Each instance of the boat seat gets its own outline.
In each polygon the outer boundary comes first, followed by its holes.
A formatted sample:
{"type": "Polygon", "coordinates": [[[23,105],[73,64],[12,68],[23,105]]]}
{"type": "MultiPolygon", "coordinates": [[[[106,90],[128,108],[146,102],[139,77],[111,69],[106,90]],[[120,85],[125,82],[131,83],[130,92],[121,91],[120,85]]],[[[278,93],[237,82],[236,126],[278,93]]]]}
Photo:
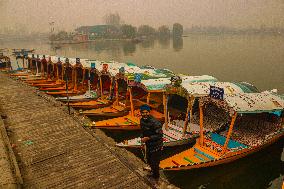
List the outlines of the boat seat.
{"type": "Polygon", "coordinates": [[[173,162],[176,166],[180,166],[180,164],[173,160],[172,159],[172,164],[173,162]]]}
{"type": "Polygon", "coordinates": [[[118,111],[122,111],[126,109],[125,108],[121,106],[113,106],[110,108],[112,108],[118,111]]]}
{"type": "Polygon", "coordinates": [[[181,137],[178,136],[173,134],[174,133],[168,132],[164,132],[164,136],[165,135],[170,138],[175,140],[179,140],[181,137]]]}
{"type": "Polygon", "coordinates": [[[200,156],[198,154],[194,154],[194,156],[198,159],[203,162],[206,160],[204,159],[200,156]]]}
{"type": "Polygon", "coordinates": [[[195,162],[191,160],[187,157],[184,157],[183,159],[191,163],[192,164],[196,163],[195,162]]]}
{"type": "MultiPolygon", "coordinates": [[[[216,133],[210,133],[211,139],[214,142],[222,146],[225,144],[226,139],[225,137],[220,135],[216,133]]],[[[228,144],[228,148],[230,149],[243,148],[247,148],[247,146],[243,144],[236,141],[230,139],[228,144]]]]}
{"type": "Polygon", "coordinates": [[[200,154],[201,154],[211,160],[214,160],[215,158],[208,154],[204,152],[199,150],[200,149],[194,148],[194,151],[200,154]]]}

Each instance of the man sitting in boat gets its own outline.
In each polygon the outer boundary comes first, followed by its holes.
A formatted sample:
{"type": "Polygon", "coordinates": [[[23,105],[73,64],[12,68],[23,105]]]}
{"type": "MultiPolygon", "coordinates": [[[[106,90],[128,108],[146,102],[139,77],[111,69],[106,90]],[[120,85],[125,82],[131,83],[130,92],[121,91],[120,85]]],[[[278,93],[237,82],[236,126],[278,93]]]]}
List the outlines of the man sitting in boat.
{"type": "Polygon", "coordinates": [[[151,168],[151,173],[149,176],[156,182],[158,181],[160,176],[159,173],[159,167],[163,142],[162,138],[163,138],[162,124],[156,119],[152,116],[150,114],[150,106],[146,104],[145,104],[140,107],[141,116],[142,116],[140,120],[141,129],[142,131],[141,142],[146,144],[145,145],[147,162],[150,166],[151,168]]]}

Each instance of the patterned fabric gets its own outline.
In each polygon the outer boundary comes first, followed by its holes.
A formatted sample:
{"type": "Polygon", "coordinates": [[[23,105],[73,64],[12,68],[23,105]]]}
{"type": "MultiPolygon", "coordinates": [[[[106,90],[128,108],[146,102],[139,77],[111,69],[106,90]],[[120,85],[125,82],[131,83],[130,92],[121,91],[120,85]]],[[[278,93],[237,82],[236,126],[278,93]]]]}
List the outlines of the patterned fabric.
{"type": "Polygon", "coordinates": [[[209,96],[213,98],[223,100],[224,96],[224,90],[225,89],[214,86],[210,86],[210,91],[209,96]]]}
{"type": "Polygon", "coordinates": [[[135,73],[134,76],[134,81],[137,82],[141,82],[142,78],[142,75],[140,74],[135,73]]]}

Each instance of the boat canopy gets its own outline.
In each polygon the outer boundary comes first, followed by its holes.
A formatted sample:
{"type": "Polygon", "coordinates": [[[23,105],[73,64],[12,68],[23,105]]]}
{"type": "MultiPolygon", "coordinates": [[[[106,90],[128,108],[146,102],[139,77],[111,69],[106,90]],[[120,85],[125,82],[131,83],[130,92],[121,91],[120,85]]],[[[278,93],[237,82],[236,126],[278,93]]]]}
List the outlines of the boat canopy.
{"type": "MultiPolygon", "coordinates": [[[[153,79],[141,80],[141,84],[144,86],[145,90],[152,92],[157,91],[165,91],[166,88],[172,83],[171,78],[173,77],[168,77],[164,78],[159,78],[153,79]]],[[[189,76],[181,74],[180,73],[179,77],[182,81],[182,83],[189,83],[199,81],[217,81],[217,79],[211,76],[206,75],[196,76],[189,76]]]]}
{"type": "MultiPolygon", "coordinates": [[[[166,69],[155,69],[157,68],[146,66],[148,67],[140,67],[136,65],[133,63],[124,63],[113,61],[104,61],[88,59],[80,59],[80,62],[84,68],[95,68],[100,72],[102,72],[105,67],[108,74],[113,77],[114,77],[118,74],[120,69],[123,67],[125,72],[124,72],[126,80],[127,79],[133,79],[135,74],[139,74],[141,75],[143,80],[158,78],[169,78],[175,74],[170,70],[166,69]]],[[[58,57],[64,64],[66,57],[62,57],[56,56],[45,55],[46,58],[51,57],[51,62],[56,63],[58,61],[58,57]]],[[[69,62],[73,67],[76,63],[76,58],[69,58],[69,62]]],[[[32,58],[32,53],[29,53],[27,57],[32,58]]],[[[39,55],[39,58],[42,59],[44,55],[39,55]]],[[[36,58],[38,54],[34,54],[36,58]]]]}
{"type": "MultiPolygon", "coordinates": [[[[229,82],[219,82],[215,80],[208,80],[204,82],[194,82],[195,77],[194,79],[193,77],[193,82],[182,82],[180,87],[176,87],[171,85],[166,86],[166,89],[167,93],[171,93],[177,94],[185,98],[189,96],[200,97],[204,96],[208,96],[210,93],[210,86],[214,86],[216,87],[223,88],[224,90],[224,94],[248,93],[258,92],[253,87],[249,88],[242,84],[241,82],[239,83],[233,82],[235,83],[229,82]]],[[[249,84],[252,86],[254,85],[249,84]]]]}
{"type": "Polygon", "coordinates": [[[282,112],[284,108],[284,99],[282,99],[278,96],[270,93],[240,93],[238,94],[224,94],[223,99],[219,99],[210,97],[210,96],[201,98],[201,104],[206,104],[210,102],[212,102],[216,104],[216,105],[230,113],[232,116],[235,112],[243,114],[244,113],[261,113],[265,112],[269,113],[282,112]]]}

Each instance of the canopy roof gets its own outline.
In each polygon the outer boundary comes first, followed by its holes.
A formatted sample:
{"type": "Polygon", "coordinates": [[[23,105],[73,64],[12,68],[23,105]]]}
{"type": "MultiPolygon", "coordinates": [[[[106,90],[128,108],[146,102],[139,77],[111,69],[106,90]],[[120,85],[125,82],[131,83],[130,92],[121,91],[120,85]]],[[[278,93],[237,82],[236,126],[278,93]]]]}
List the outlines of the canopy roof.
{"type": "Polygon", "coordinates": [[[259,91],[252,85],[247,83],[244,86],[242,82],[238,83],[234,82],[235,83],[229,82],[218,82],[214,80],[207,80],[209,81],[201,82],[182,82],[180,87],[176,87],[171,85],[168,85],[166,89],[168,93],[174,93],[184,97],[192,96],[197,97],[208,96],[210,92],[210,86],[214,86],[216,87],[223,88],[224,90],[224,94],[248,93],[254,93],[259,91]],[[253,86],[249,88],[245,86],[248,85],[253,86]]]}
{"type": "MultiPolygon", "coordinates": [[[[167,69],[157,69],[153,67],[146,66],[144,67],[140,67],[132,63],[122,63],[114,61],[107,61],[109,62],[104,61],[87,59],[80,59],[81,65],[85,68],[91,68],[92,64],[94,65],[96,69],[101,73],[103,69],[105,64],[107,65],[107,74],[110,74],[110,76],[115,76],[119,73],[119,69],[124,66],[125,73],[125,77],[129,79],[133,79],[135,73],[136,74],[140,74],[143,80],[158,78],[164,78],[173,76],[174,74],[173,72],[167,69]]],[[[58,57],[64,63],[66,59],[66,57],[62,57],[56,56],[45,55],[45,57],[48,61],[48,57],[51,57],[51,61],[54,63],[58,62],[58,57]]],[[[69,58],[69,62],[73,67],[76,63],[76,58],[69,58]]],[[[39,58],[42,59],[44,55],[39,55],[39,58]]],[[[32,56],[31,52],[28,56],[30,59],[32,56]]],[[[34,54],[36,59],[37,54],[34,54]]]]}
{"type": "MultiPolygon", "coordinates": [[[[171,77],[165,77],[167,78],[162,78],[143,80],[142,79],[141,84],[143,84],[147,90],[148,91],[164,91],[167,85],[171,84],[171,77]]],[[[182,83],[190,83],[198,81],[202,82],[203,81],[217,81],[217,79],[211,76],[206,75],[196,76],[189,76],[181,74],[179,75],[182,81],[182,83]]]]}
{"type": "Polygon", "coordinates": [[[284,107],[284,99],[283,99],[276,95],[269,93],[241,93],[237,94],[225,94],[223,100],[215,99],[214,98],[206,97],[201,98],[201,103],[205,104],[211,102],[215,103],[218,106],[228,111],[231,115],[235,112],[240,113],[253,113],[270,112],[270,113],[278,111],[283,111],[284,107]]]}

